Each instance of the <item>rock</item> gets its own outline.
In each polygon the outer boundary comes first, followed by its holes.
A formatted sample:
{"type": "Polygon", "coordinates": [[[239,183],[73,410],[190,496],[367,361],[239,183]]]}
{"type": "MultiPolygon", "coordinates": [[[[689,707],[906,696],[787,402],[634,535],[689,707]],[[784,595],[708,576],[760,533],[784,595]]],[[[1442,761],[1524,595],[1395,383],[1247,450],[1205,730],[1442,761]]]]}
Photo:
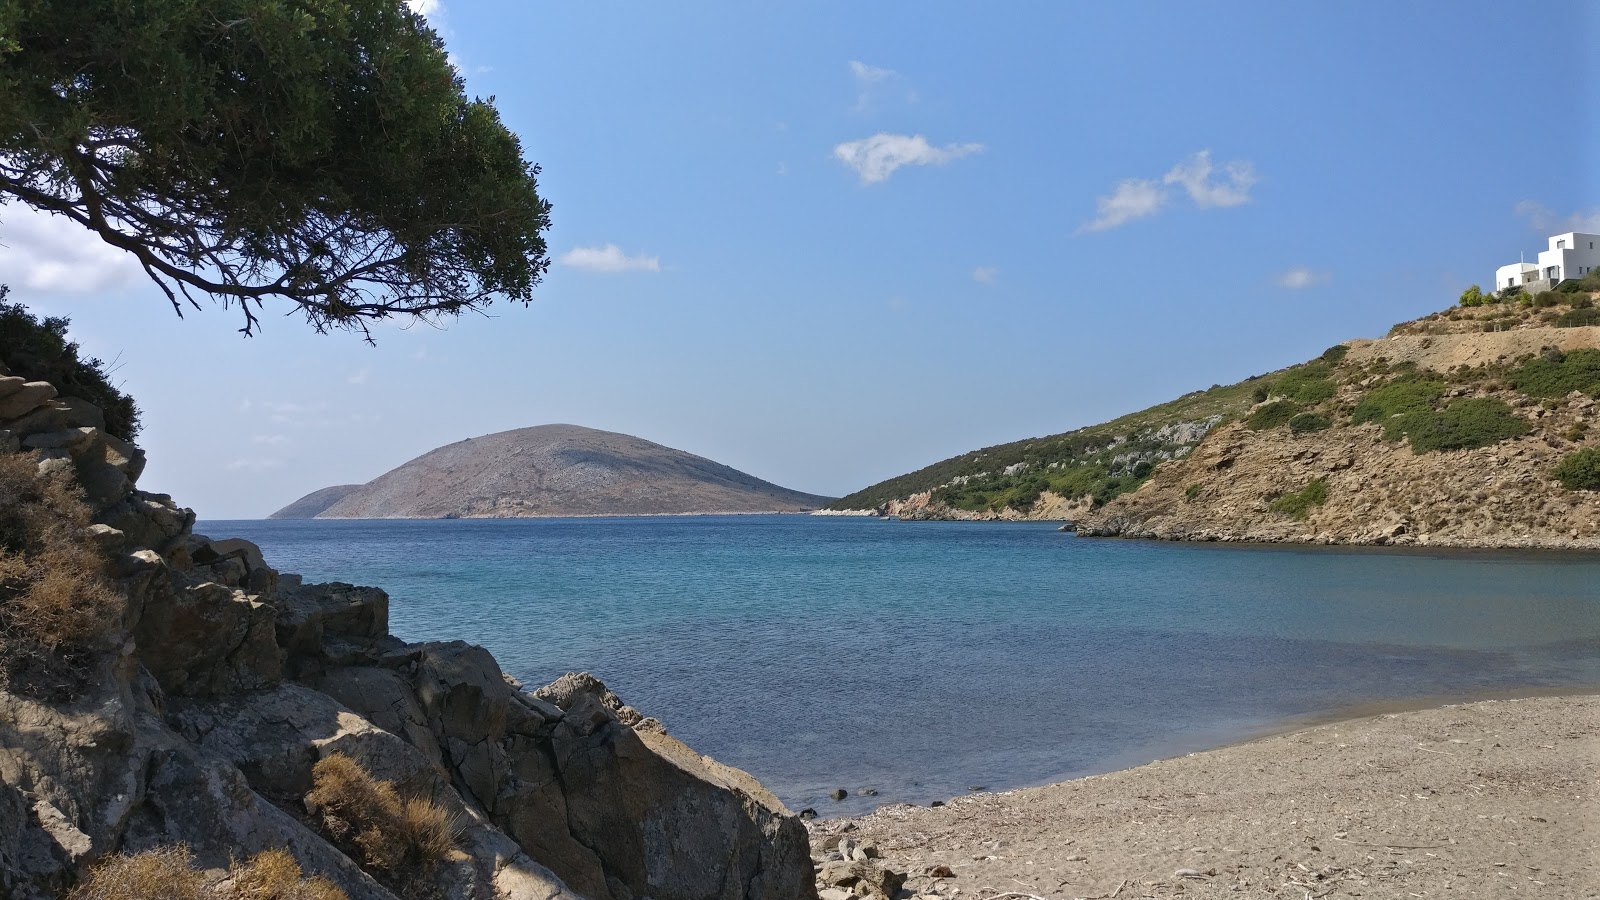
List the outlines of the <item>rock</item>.
{"type": "Polygon", "coordinates": [[[948,865],[940,864],[928,868],[926,873],[928,877],[938,879],[945,879],[957,877],[955,871],[948,865]]]}
{"type": "Polygon", "coordinates": [[[904,884],[907,876],[864,861],[826,862],[817,873],[816,881],[832,887],[852,889],[858,896],[865,898],[894,898],[904,884]]]}
{"type": "Polygon", "coordinates": [[[848,792],[844,789],[838,788],[831,791],[829,797],[835,801],[842,801],[848,797],[848,792]]]}
{"type": "Polygon", "coordinates": [[[870,788],[860,790],[861,795],[866,796],[878,796],[880,792],[876,789],[870,788]]]}
{"type": "Polygon", "coordinates": [[[941,807],[945,806],[944,801],[936,800],[929,804],[930,807],[941,807]]]}
{"type": "Polygon", "coordinates": [[[276,609],[242,592],[213,583],[185,584],[164,565],[146,575],[139,597],[134,639],[140,659],[167,693],[194,696],[271,687],[283,676],[284,654],[273,635],[276,609]]]}
{"type": "Polygon", "coordinates": [[[19,386],[9,387],[9,392],[0,398],[0,420],[20,418],[34,411],[57,396],[57,389],[49,382],[25,382],[19,386]]]}
{"type": "Polygon", "coordinates": [[[21,446],[26,449],[64,449],[75,455],[92,445],[99,433],[95,428],[80,427],[34,434],[22,439],[21,446]]]}
{"type": "Polygon", "coordinates": [[[973,785],[969,786],[968,790],[972,792],[980,792],[988,790],[987,786],[981,785],[973,785]]]}
{"type": "Polygon", "coordinates": [[[16,376],[5,375],[3,369],[0,369],[0,400],[11,396],[18,392],[26,383],[26,379],[16,376]]]}
{"type": "Polygon", "coordinates": [[[812,820],[817,818],[819,814],[815,809],[807,807],[803,809],[797,814],[799,819],[808,820],[812,820]]]}
{"type": "Polygon", "coordinates": [[[344,583],[313,585],[281,585],[276,598],[277,607],[275,624],[277,641],[291,654],[290,675],[296,678],[302,671],[325,664],[330,639],[374,640],[387,634],[389,597],[386,593],[376,588],[360,588],[344,583]]]}

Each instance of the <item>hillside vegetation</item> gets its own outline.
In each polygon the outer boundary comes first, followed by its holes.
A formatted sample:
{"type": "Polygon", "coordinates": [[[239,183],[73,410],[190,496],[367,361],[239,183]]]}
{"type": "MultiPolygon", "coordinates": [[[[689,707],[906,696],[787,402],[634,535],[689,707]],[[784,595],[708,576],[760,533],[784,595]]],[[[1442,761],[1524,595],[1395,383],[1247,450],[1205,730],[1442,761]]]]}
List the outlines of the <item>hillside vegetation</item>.
{"type": "MultiPolygon", "coordinates": [[[[1524,496],[1582,508],[1587,484],[1600,481],[1600,449],[1593,449],[1592,402],[1600,393],[1600,330],[1583,317],[1596,309],[1590,284],[1573,282],[1552,293],[1464,296],[1461,306],[1395,326],[1384,340],[1356,340],[1331,347],[1316,359],[1232,385],[1213,387],[1100,425],[973,451],[856,492],[832,504],[835,511],[862,510],[911,518],[1062,518],[1082,522],[1089,533],[1181,536],[1147,528],[1152,515],[1210,523],[1194,527],[1218,540],[1234,534],[1229,521],[1269,522],[1272,527],[1248,539],[1350,540],[1362,517],[1383,519],[1415,540],[1452,516],[1426,513],[1432,503],[1467,515],[1474,493],[1432,489],[1472,474],[1450,473],[1459,454],[1496,448],[1509,452],[1518,478],[1541,485],[1524,496]],[[1331,455],[1348,469],[1372,465],[1371,484],[1386,484],[1392,472],[1410,471],[1385,508],[1344,477],[1302,462],[1331,455]],[[1218,468],[1200,472],[1196,451],[1224,446],[1231,452],[1207,455],[1218,468]],[[1337,527],[1307,534],[1306,528],[1336,521],[1337,527]],[[1249,459],[1259,448],[1270,465],[1249,459]],[[1303,470],[1290,484],[1280,474],[1303,470]],[[1398,451],[1418,462],[1391,459],[1398,451]]],[[[1534,542],[1553,545],[1582,538],[1581,515],[1507,508],[1495,513],[1507,525],[1526,519],[1526,530],[1558,529],[1534,542]]],[[[1453,542],[1477,543],[1463,525],[1453,542]]],[[[1501,535],[1499,539],[1525,543],[1533,538],[1501,535]]]]}

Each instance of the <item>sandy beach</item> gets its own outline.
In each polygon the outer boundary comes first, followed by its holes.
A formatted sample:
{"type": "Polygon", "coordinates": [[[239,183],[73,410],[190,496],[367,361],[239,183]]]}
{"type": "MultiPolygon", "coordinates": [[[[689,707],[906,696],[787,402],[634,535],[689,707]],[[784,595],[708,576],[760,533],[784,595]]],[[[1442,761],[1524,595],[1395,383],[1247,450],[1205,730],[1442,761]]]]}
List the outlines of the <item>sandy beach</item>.
{"type": "Polygon", "coordinates": [[[904,887],[919,896],[1011,898],[1466,897],[1600,898],[1600,695],[1485,701],[1345,720],[1048,787],[962,796],[941,807],[890,806],[863,817],[812,822],[813,852],[822,859],[840,838],[877,848],[879,865],[910,875],[904,887]]]}

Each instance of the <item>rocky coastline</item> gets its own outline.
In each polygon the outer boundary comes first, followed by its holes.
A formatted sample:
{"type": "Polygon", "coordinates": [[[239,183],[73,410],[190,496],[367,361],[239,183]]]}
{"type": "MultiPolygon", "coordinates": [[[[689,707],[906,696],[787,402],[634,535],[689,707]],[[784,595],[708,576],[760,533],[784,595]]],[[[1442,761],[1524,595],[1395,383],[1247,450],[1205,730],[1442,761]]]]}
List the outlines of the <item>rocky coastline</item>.
{"type": "Polygon", "coordinates": [[[586,674],[571,674],[533,691],[504,674],[487,650],[460,642],[406,643],[388,633],[388,596],[380,589],[339,583],[309,584],[273,569],[252,543],[194,534],[194,514],[167,497],[137,489],[145,454],[107,431],[101,410],[80,400],[58,397],[55,386],[10,375],[0,363],[0,454],[23,455],[43,479],[71,476],[93,517],[87,533],[103,554],[122,615],[114,641],[76,694],[0,690],[0,895],[17,900],[57,898],[100,862],[165,847],[185,845],[209,884],[226,883],[234,863],[273,848],[287,851],[303,872],[325,878],[352,900],[419,898],[458,900],[705,900],[790,900],[815,896],[804,825],[752,777],[692,751],[586,674]],[[320,763],[343,757],[393,795],[423,802],[451,824],[451,845],[437,863],[400,874],[371,865],[314,800],[320,763]]]}

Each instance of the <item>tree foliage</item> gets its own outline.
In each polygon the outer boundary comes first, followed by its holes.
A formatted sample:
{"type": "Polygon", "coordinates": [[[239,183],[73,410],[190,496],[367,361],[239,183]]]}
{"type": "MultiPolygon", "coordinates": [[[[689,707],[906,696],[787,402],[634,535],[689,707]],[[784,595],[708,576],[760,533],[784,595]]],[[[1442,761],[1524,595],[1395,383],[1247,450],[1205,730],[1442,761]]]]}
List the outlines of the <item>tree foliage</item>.
{"type": "Polygon", "coordinates": [[[97,406],[104,414],[106,429],[113,435],[130,441],[136,438],[140,428],[139,411],[132,398],[113,385],[110,380],[110,367],[97,358],[81,358],[79,345],[67,338],[69,319],[62,317],[35,318],[22,305],[5,303],[10,288],[0,284],[0,359],[12,374],[29,380],[51,382],[63,396],[79,398],[97,406]]]}
{"type": "Polygon", "coordinates": [[[372,319],[458,314],[487,306],[496,295],[526,302],[548,266],[544,238],[550,206],[537,194],[537,168],[523,160],[519,139],[502,124],[491,101],[468,99],[437,35],[399,0],[10,0],[0,4],[0,197],[70,218],[133,255],[179,311],[205,297],[242,309],[248,335],[267,301],[288,300],[317,328],[365,328],[372,319]]]}
{"type": "Polygon", "coordinates": [[[1554,470],[1553,474],[1568,490],[1600,491],[1600,448],[1585,448],[1567,455],[1554,470]]]}
{"type": "Polygon", "coordinates": [[[1473,284],[1460,295],[1459,302],[1462,307],[1474,307],[1481,306],[1487,301],[1479,285],[1473,284]]]}

